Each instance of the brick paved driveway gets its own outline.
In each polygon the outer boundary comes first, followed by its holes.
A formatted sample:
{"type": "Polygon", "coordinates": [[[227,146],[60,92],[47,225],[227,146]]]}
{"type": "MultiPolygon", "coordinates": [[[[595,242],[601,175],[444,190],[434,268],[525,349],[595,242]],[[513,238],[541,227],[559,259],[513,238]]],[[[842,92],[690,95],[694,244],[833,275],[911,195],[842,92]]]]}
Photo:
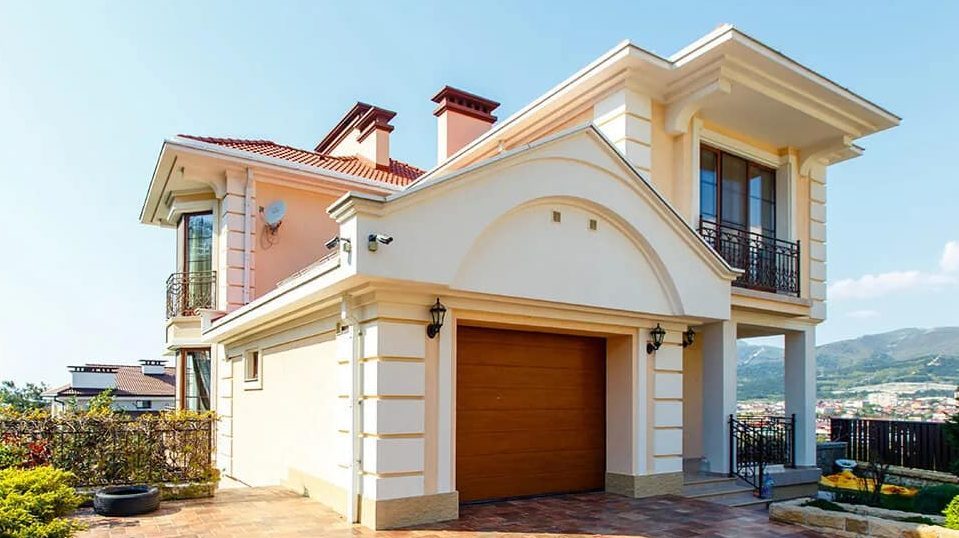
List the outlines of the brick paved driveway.
{"type": "Polygon", "coordinates": [[[292,536],[378,538],[516,538],[520,535],[559,536],[627,536],[639,538],[724,537],[748,538],[759,537],[818,537],[823,536],[798,527],[769,522],[764,512],[744,510],[673,496],[636,499],[601,493],[580,494],[467,506],[462,508],[460,520],[401,530],[376,532],[360,527],[351,528],[342,518],[320,504],[281,488],[222,489],[214,499],[167,502],[155,513],[134,518],[102,518],[85,509],[78,517],[91,526],[81,538],[126,537],[223,537],[292,536]]]}

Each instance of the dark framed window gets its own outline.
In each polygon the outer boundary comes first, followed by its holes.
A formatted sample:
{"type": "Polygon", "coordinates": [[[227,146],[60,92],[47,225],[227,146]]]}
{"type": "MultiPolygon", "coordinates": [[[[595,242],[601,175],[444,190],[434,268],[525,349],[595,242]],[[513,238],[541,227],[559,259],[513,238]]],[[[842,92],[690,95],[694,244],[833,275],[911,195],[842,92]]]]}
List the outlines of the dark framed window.
{"type": "Polygon", "coordinates": [[[210,349],[185,349],[180,351],[183,376],[183,382],[181,388],[182,408],[194,411],[209,411],[211,407],[211,396],[210,392],[211,376],[210,349]]]}
{"type": "Polygon", "coordinates": [[[207,272],[213,270],[213,216],[211,212],[184,214],[183,223],[184,242],[183,271],[188,273],[207,272]]]}
{"type": "Polygon", "coordinates": [[[137,400],[136,399],[135,404],[136,409],[150,409],[152,406],[152,401],[150,400],[137,400]]]}
{"type": "Polygon", "coordinates": [[[251,351],[246,355],[245,364],[245,381],[255,381],[259,379],[260,375],[259,351],[251,351]]]}
{"type": "Polygon", "coordinates": [[[769,167],[709,146],[702,145],[700,151],[700,214],[702,220],[733,227],[771,237],[776,237],[776,199],[775,170],[769,167]]]}

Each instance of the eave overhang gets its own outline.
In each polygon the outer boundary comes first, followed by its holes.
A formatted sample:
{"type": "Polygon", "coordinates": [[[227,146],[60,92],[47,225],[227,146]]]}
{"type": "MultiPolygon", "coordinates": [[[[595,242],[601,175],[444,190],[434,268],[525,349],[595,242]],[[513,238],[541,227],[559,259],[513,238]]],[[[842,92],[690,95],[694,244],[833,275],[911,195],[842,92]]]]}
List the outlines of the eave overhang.
{"type": "Polygon", "coordinates": [[[226,184],[222,174],[194,173],[184,164],[188,162],[196,163],[198,159],[206,159],[211,163],[219,161],[218,169],[234,168],[239,169],[251,168],[280,174],[297,179],[306,185],[322,183],[341,191],[360,189],[383,193],[398,192],[400,187],[360,177],[328,170],[321,170],[316,167],[181,137],[173,137],[163,142],[140,214],[140,223],[161,226],[174,226],[176,222],[168,222],[163,206],[170,204],[170,193],[212,191],[216,198],[220,198],[225,194],[226,184]]]}
{"type": "Polygon", "coordinates": [[[475,140],[419,178],[413,185],[422,183],[496,153],[510,142],[536,130],[536,126],[619,88],[627,87],[642,92],[664,105],[668,120],[667,129],[672,135],[684,133],[694,115],[771,142],[782,147],[793,147],[801,151],[847,137],[851,143],[835,153],[835,159],[849,158],[861,152],[851,141],[895,126],[902,120],[898,116],[728,25],[723,25],[667,59],[624,41],[475,140]]]}

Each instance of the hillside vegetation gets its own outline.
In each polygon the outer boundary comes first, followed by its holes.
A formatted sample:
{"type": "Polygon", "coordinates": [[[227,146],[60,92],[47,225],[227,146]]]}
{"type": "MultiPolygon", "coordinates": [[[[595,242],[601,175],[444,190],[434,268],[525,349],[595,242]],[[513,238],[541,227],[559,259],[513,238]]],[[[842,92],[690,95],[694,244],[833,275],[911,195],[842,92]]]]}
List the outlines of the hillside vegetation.
{"type": "MultiPolygon", "coordinates": [[[[904,329],[835,342],[817,347],[817,384],[820,397],[831,397],[837,392],[867,385],[895,382],[915,382],[944,383],[955,385],[959,382],[959,327],[944,327],[932,329],[904,329]]],[[[739,342],[739,399],[783,398],[783,349],[775,346],[755,345],[739,342]]]]}

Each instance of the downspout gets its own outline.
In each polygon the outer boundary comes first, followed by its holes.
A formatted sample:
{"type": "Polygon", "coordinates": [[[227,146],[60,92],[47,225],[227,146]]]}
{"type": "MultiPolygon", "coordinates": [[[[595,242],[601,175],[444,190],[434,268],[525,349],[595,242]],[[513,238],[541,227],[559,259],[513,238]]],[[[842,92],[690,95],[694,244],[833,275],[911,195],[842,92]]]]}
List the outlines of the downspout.
{"type": "Polygon", "coordinates": [[[251,285],[250,278],[250,273],[252,253],[252,213],[254,180],[252,168],[247,168],[247,176],[244,195],[244,250],[242,284],[242,293],[243,305],[247,304],[251,301],[250,290],[251,285]]]}
{"type": "Polygon", "coordinates": [[[351,524],[360,522],[361,475],[362,469],[362,426],[363,422],[362,397],[363,393],[361,355],[362,333],[359,322],[352,313],[349,306],[349,296],[344,294],[341,301],[341,323],[349,327],[352,343],[352,349],[349,361],[351,372],[351,379],[349,395],[348,399],[351,417],[349,432],[350,440],[350,451],[349,470],[350,478],[347,491],[348,495],[347,519],[351,524]]]}

